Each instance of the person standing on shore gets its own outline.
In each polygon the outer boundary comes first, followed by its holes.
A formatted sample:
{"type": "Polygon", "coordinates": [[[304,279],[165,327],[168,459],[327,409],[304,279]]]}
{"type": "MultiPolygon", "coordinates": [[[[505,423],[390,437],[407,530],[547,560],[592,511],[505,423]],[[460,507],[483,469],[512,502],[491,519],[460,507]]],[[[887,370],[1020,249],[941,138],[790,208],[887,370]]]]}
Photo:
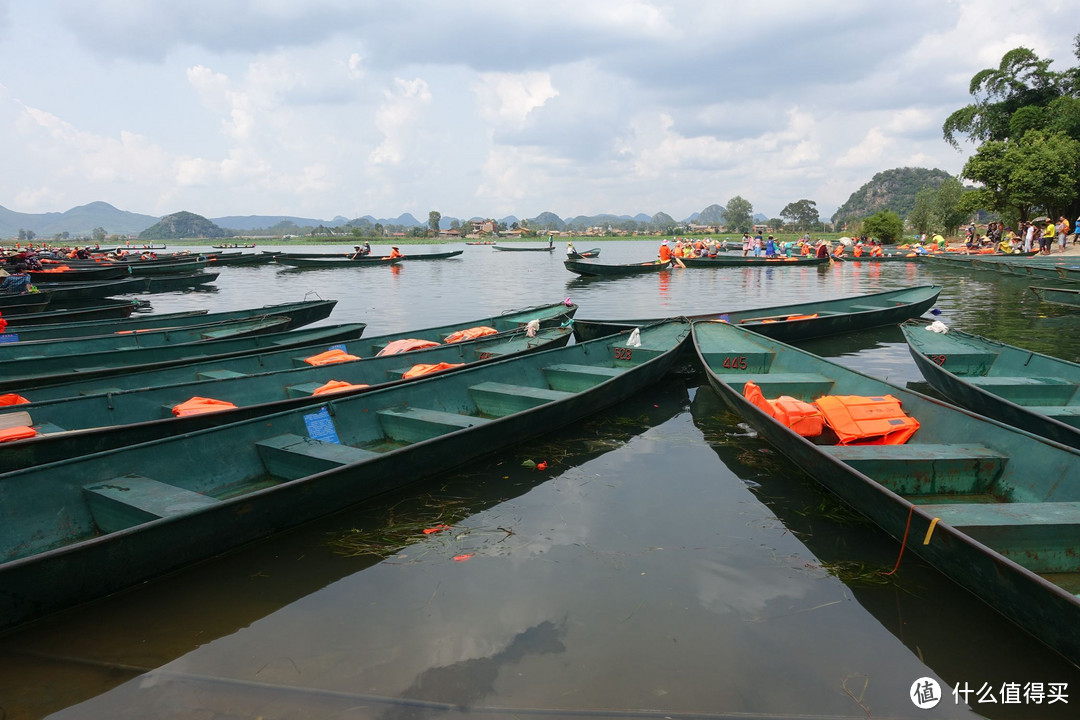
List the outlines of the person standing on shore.
{"type": "Polygon", "coordinates": [[[1063,216],[1059,216],[1059,220],[1057,226],[1057,239],[1060,253],[1064,253],[1066,246],[1066,239],[1070,229],[1070,226],[1067,220],[1063,216]]]}
{"type": "Polygon", "coordinates": [[[1056,233],[1056,227],[1052,220],[1047,219],[1045,228],[1040,241],[1040,253],[1046,255],[1051,254],[1052,246],[1056,233]]]}
{"type": "Polygon", "coordinates": [[[1034,242],[1035,225],[1029,222],[1025,222],[1024,225],[1023,235],[1024,239],[1024,252],[1029,254],[1032,250],[1034,242]]]}

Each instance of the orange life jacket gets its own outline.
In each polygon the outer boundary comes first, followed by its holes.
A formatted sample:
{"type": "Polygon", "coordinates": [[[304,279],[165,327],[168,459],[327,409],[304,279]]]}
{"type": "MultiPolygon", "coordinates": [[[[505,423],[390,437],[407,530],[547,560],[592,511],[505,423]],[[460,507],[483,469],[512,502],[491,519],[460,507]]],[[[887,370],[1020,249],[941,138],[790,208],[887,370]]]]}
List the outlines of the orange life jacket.
{"type": "Polygon", "coordinates": [[[340,349],[332,349],[324,352],[304,359],[304,362],[313,366],[319,366],[344,362],[362,359],[358,356],[352,355],[340,349]]]}
{"type": "Polygon", "coordinates": [[[823,427],[823,419],[821,411],[812,404],[804,402],[789,396],[781,396],[774,400],[765,399],[760,387],[751,381],[744,384],[743,393],[744,397],[761,410],[801,436],[808,437],[815,437],[821,434],[823,427]]]}
{"type": "Polygon", "coordinates": [[[38,433],[32,427],[26,426],[15,426],[0,430],[0,443],[35,437],[38,433]]]}
{"type": "Polygon", "coordinates": [[[822,396],[813,403],[821,410],[826,423],[837,435],[839,444],[867,445],[904,444],[920,427],[919,422],[902,412],[900,400],[890,395],[865,397],[861,396],[822,396]]]}
{"type": "Polygon", "coordinates": [[[879,257],[883,256],[883,249],[879,246],[874,246],[869,253],[873,257],[879,257]]]}
{"type": "Polygon", "coordinates": [[[860,244],[854,247],[853,253],[854,257],[861,257],[861,256],[863,252],[863,248],[860,244]]]}
{"type": "Polygon", "coordinates": [[[480,337],[499,333],[496,329],[486,326],[478,326],[453,333],[445,338],[445,343],[450,344],[470,340],[480,337]]]}
{"type": "Polygon", "coordinates": [[[659,252],[659,258],[661,262],[668,262],[671,258],[671,251],[668,245],[661,245],[659,252]]]}
{"type": "Polygon", "coordinates": [[[367,384],[353,384],[343,381],[331,380],[313,391],[311,395],[315,396],[323,394],[333,393],[356,389],[371,387],[367,384]]]}
{"type": "Polygon", "coordinates": [[[216,400],[211,398],[205,398],[196,396],[183,403],[177,405],[172,408],[172,414],[178,417],[184,417],[237,408],[235,404],[225,401],[216,400]]]}
{"type": "Polygon", "coordinates": [[[400,353],[405,352],[439,346],[438,342],[411,338],[393,341],[376,354],[377,357],[393,355],[400,353]]]}
{"type": "Polygon", "coordinates": [[[440,371],[463,366],[465,363],[451,363],[442,362],[435,364],[417,364],[413,366],[402,375],[402,379],[409,379],[440,371]]]}
{"type": "Polygon", "coordinates": [[[30,403],[30,401],[21,395],[14,393],[0,394],[0,406],[7,406],[30,403]]]}

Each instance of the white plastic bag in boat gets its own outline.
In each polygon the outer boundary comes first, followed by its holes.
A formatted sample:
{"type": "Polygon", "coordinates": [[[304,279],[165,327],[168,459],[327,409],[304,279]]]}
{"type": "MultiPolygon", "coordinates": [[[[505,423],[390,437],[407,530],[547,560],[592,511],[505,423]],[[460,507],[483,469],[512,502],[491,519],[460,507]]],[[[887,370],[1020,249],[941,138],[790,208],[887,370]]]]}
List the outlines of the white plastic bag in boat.
{"type": "Polygon", "coordinates": [[[526,333],[527,337],[531,338],[535,337],[540,328],[540,323],[539,319],[533,319],[528,322],[526,326],[526,333]]]}
{"type": "Polygon", "coordinates": [[[626,342],[626,347],[641,347],[640,334],[640,328],[634,328],[630,334],[626,342]]]}
{"type": "Polygon", "coordinates": [[[945,324],[938,320],[936,320],[928,325],[926,329],[933,332],[944,334],[948,332],[948,328],[945,324]]]}

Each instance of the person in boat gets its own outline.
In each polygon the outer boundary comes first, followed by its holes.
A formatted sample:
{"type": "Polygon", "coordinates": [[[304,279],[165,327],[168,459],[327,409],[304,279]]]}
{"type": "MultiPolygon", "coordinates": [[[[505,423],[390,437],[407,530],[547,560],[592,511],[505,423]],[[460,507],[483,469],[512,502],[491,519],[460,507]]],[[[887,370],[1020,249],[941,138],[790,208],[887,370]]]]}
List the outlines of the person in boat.
{"type": "Polygon", "coordinates": [[[568,241],[566,251],[566,255],[571,258],[578,257],[578,253],[574,247],[572,241],[568,241]]]}
{"type": "Polygon", "coordinates": [[[549,249],[553,249],[553,235],[550,235],[549,233],[549,249]]]}
{"type": "Polygon", "coordinates": [[[363,246],[354,246],[354,252],[350,255],[349,259],[354,260],[358,259],[365,256],[369,255],[371,250],[369,243],[365,242],[363,246]]]}
{"type": "Polygon", "coordinates": [[[824,240],[819,240],[815,254],[815,257],[819,259],[829,257],[829,250],[824,240]]]}
{"type": "Polygon", "coordinates": [[[746,257],[752,247],[752,242],[748,233],[743,234],[742,244],[743,256],[746,257]]]}
{"type": "Polygon", "coordinates": [[[1012,233],[1010,229],[1007,234],[1003,238],[995,247],[995,252],[1006,254],[1012,254],[1013,252],[1012,233]]]}
{"type": "Polygon", "coordinates": [[[776,246],[774,237],[770,234],[765,244],[765,256],[768,258],[772,258],[776,256],[776,246]]]}
{"type": "Polygon", "coordinates": [[[659,262],[664,263],[669,262],[672,258],[671,249],[669,245],[669,241],[665,238],[662,242],[659,251],[659,262]]]}
{"type": "Polygon", "coordinates": [[[31,286],[31,278],[27,271],[27,266],[23,263],[19,263],[13,268],[13,272],[7,275],[0,284],[0,294],[20,295],[28,292],[31,286]]]}
{"type": "Polygon", "coordinates": [[[391,259],[396,258],[403,258],[404,256],[399,250],[398,246],[392,246],[391,252],[389,256],[391,259]]]}

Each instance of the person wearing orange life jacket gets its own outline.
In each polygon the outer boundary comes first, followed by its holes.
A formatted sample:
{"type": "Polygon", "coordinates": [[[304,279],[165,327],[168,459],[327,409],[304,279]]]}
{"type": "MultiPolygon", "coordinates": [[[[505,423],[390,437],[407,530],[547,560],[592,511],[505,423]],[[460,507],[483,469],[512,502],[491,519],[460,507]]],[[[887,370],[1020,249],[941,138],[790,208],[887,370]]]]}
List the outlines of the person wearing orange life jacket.
{"type": "Polygon", "coordinates": [[[838,242],[837,246],[831,255],[835,258],[842,258],[844,254],[845,248],[844,244],[838,242]]]}
{"type": "Polygon", "coordinates": [[[661,263],[669,262],[672,258],[671,249],[668,241],[665,237],[659,249],[659,259],[661,263]]]}
{"type": "Polygon", "coordinates": [[[396,246],[392,246],[391,252],[389,256],[391,258],[401,258],[405,256],[398,250],[400,249],[396,246]]]}
{"type": "Polygon", "coordinates": [[[879,245],[874,245],[870,251],[870,257],[881,257],[884,255],[882,247],[879,245]]]}
{"type": "Polygon", "coordinates": [[[863,243],[859,242],[855,244],[853,251],[853,257],[857,258],[861,257],[863,253],[863,243]]]}

